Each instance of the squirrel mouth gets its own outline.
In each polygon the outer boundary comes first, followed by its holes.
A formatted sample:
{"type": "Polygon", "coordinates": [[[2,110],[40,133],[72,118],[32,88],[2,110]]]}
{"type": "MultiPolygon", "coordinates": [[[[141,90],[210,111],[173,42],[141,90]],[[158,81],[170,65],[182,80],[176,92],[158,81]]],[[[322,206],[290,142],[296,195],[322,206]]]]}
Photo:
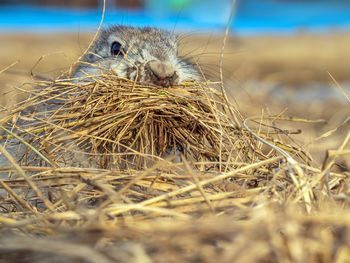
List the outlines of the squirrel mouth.
{"type": "Polygon", "coordinates": [[[152,81],[152,85],[153,84],[160,86],[165,87],[173,86],[178,84],[177,78],[177,74],[175,72],[172,76],[166,77],[159,77],[155,76],[152,81]]]}

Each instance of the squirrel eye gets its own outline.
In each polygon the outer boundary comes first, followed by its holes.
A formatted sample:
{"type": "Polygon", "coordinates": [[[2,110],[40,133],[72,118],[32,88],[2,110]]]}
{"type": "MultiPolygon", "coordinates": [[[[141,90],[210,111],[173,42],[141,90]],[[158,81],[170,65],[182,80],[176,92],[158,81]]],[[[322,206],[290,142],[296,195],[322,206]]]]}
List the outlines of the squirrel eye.
{"type": "Polygon", "coordinates": [[[111,54],[114,55],[118,55],[121,51],[125,51],[122,49],[122,45],[118,42],[113,42],[111,46],[111,54]]]}

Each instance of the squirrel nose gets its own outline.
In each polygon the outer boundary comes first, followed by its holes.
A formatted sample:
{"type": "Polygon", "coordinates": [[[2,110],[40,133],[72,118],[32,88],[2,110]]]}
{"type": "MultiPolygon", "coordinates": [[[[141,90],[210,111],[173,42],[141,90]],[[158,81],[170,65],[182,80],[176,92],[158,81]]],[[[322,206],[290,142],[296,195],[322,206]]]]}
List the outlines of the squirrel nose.
{"type": "Polygon", "coordinates": [[[178,78],[176,73],[174,69],[171,65],[164,63],[160,61],[155,60],[149,62],[150,76],[150,81],[155,84],[157,85],[166,87],[169,86],[176,84],[176,82],[178,78]]]}

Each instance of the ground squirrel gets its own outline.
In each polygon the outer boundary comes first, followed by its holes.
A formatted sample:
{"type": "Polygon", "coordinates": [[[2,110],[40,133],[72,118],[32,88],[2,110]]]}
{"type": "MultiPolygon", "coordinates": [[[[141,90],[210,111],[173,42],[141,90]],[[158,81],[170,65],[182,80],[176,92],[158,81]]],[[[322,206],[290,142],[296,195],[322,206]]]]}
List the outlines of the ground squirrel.
{"type": "Polygon", "coordinates": [[[139,28],[135,27],[118,25],[109,27],[101,31],[98,38],[88,52],[83,58],[81,64],[73,75],[74,79],[88,75],[99,75],[104,73],[104,69],[110,70],[114,72],[120,77],[141,82],[143,84],[149,84],[166,87],[181,84],[184,80],[200,81],[200,75],[193,64],[178,56],[178,35],[168,31],[150,27],[143,27],[139,28]]]}

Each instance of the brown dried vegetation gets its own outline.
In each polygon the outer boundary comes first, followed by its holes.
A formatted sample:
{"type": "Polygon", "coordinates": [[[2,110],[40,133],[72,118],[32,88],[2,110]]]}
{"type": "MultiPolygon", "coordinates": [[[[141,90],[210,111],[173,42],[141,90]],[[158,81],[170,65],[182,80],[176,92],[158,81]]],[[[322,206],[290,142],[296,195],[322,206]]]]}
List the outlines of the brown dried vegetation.
{"type": "Polygon", "coordinates": [[[246,120],[250,133],[243,125],[244,120],[236,107],[228,103],[223,93],[214,88],[218,83],[185,83],[179,87],[167,88],[152,87],[118,78],[111,74],[76,84],[67,79],[32,83],[28,99],[12,107],[3,108],[0,126],[3,130],[0,150],[12,165],[0,167],[0,172],[9,178],[0,180],[0,262],[234,262],[348,262],[350,255],[349,170],[334,170],[337,158],[348,156],[349,132],[336,150],[328,152],[323,164],[314,163],[308,151],[294,143],[290,136],[293,131],[283,129],[281,122],[286,121],[297,131],[299,127],[295,121],[311,122],[309,120],[276,116],[263,116],[246,120]],[[15,143],[22,158],[17,159],[7,146],[15,143]]]}

